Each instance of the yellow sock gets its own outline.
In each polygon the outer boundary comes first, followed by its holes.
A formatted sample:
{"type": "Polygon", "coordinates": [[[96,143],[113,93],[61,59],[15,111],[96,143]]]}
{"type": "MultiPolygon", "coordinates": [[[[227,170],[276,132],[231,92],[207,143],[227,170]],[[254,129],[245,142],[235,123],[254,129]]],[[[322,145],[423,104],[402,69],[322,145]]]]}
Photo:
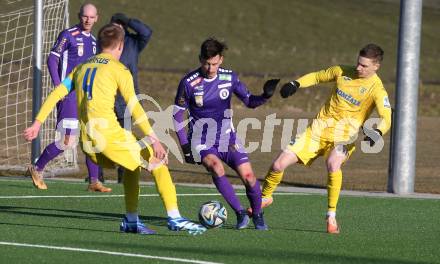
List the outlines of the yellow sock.
{"type": "Polygon", "coordinates": [[[125,198],[126,212],[131,213],[135,213],[138,211],[139,195],[140,191],[139,188],[140,172],[140,168],[138,168],[133,171],[131,171],[127,169],[124,170],[123,181],[124,190],[125,198]]]}
{"type": "Polygon", "coordinates": [[[327,185],[328,195],[328,211],[331,212],[336,212],[336,209],[340,192],[342,184],[342,172],[343,171],[339,170],[335,172],[329,172],[328,175],[328,181],[327,185]]]}
{"type": "Polygon", "coordinates": [[[156,188],[161,197],[167,212],[178,209],[176,191],[175,186],[173,183],[167,166],[163,165],[151,171],[156,185],[156,188]]]}
{"type": "Polygon", "coordinates": [[[267,174],[264,181],[262,191],[262,198],[265,198],[272,197],[272,195],[276,188],[278,186],[282,179],[284,172],[285,171],[277,172],[273,171],[270,169],[267,174]]]}

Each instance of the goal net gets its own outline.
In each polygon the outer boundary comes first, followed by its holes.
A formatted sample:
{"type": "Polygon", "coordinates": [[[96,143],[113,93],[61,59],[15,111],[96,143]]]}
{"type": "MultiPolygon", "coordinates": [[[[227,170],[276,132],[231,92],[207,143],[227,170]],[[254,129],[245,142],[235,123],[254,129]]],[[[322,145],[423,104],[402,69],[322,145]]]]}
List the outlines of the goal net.
{"type": "MultiPolygon", "coordinates": [[[[0,18],[0,149],[0,174],[7,174],[14,171],[24,171],[30,162],[31,156],[31,144],[24,140],[22,134],[23,130],[32,123],[33,61],[32,56],[33,52],[34,24],[34,0],[1,0],[7,2],[2,7],[0,18]]],[[[43,39],[42,48],[43,52],[42,79],[42,95],[44,100],[53,88],[46,64],[48,54],[59,33],[68,26],[68,0],[43,0],[43,39]]],[[[47,165],[44,176],[51,176],[77,169],[76,148],[65,152],[47,165]]],[[[60,136],[55,132],[56,111],[53,111],[42,127],[40,134],[42,150],[60,136]]]]}

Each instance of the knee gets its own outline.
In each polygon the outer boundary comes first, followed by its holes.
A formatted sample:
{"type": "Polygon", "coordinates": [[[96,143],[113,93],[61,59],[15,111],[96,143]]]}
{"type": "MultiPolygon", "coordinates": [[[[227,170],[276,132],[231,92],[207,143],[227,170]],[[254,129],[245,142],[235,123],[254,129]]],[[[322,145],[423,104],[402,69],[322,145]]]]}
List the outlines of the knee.
{"type": "Polygon", "coordinates": [[[208,160],[205,164],[205,166],[208,170],[209,171],[216,176],[222,176],[226,173],[225,172],[224,168],[222,164],[219,160],[208,160]]]}
{"type": "Polygon", "coordinates": [[[339,162],[334,161],[330,159],[331,160],[327,160],[326,164],[328,172],[335,172],[340,170],[341,168],[341,163],[339,162]]]}
{"type": "Polygon", "coordinates": [[[255,184],[256,180],[255,174],[252,172],[247,172],[242,175],[242,179],[246,185],[253,186],[255,184]]]}
{"type": "Polygon", "coordinates": [[[274,161],[272,165],[272,171],[277,172],[281,172],[285,170],[285,165],[278,159],[274,161]]]}

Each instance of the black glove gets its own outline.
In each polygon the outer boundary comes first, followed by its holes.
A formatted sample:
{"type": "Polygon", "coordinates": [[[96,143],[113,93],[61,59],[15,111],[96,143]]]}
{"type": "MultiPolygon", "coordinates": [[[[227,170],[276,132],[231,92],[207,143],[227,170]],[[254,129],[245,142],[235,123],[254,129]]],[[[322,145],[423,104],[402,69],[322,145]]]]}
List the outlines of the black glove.
{"type": "Polygon", "coordinates": [[[372,129],[374,130],[369,130],[368,133],[372,135],[366,135],[364,139],[365,142],[366,140],[369,144],[371,148],[372,147],[376,144],[375,143],[379,141],[380,137],[382,137],[382,133],[381,131],[377,129],[372,129]]]}
{"type": "Polygon", "coordinates": [[[267,81],[266,81],[263,87],[263,92],[262,96],[267,99],[271,98],[273,95],[276,89],[277,84],[279,83],[280,79],[271,79],[267,81]]]}
{"type": "Polygon", "coordinates": [[[300,86],[300,85],[297,81],[293,81],[288,83],[287,83],[283,85],[280,91],[280,94],[282,98],[286,98],[294,94],[300,86]]]}
{"type": "Polygon", "coordinates": [[[181,147],[184,154],[185,162],[191,164],[196,164],[196,163],[192,154],[191,146],[190,143],[188,143],[181,146],[181,147]]]}
{"type": "Polygon", "coordinates": [[[116,23],[122,25],[124,27],[126,27],[128,24],[130,19],[124,14],[122,13],[115,13],[111,18],[111,23],[116,23]]]}

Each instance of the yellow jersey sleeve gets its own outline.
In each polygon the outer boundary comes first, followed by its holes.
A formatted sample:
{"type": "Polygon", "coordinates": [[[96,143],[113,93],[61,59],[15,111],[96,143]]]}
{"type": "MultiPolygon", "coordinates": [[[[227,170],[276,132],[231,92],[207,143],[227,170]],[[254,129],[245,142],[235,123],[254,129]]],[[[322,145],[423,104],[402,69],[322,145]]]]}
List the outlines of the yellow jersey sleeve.
{"type": "Polygon", "coordinates": [[[373,96],[377,111],[381,119],[382,119],[380,123],[378,124],[377,129],[378,129],[384,134],[390,129],[392,120],[391,115],[391,105],[389,101],[388,95],[384,87],[379,88],[381,89],[377,89],[377,93],[376,91],[373,96]]]}
{"type": "Polygon", "coordinates": [[[143,133],[148,136],[152,134],[153,130],[149,122],[146,114],[141,105],[137,99],[134,89],[133,79],[129,71],[126,69],[121,73],[118,72],[119,76],[117,79],[118,85],[118,89],[120,93],[124,99],[130,112],[133,117],[135,122],[140,128],[143,133]]]}
{"type": "Polygon", "coordinates": [[[312,86],[320,83],[331,82],[336,80],[341,75],[343,71],[341,67],[339,66],[334,66],[327,69],[318,71],[307,74],[303,76],[296,80],[300,83],[300,88],[304,88],[312,86]]]}
{"type": "Polygon", "coordinates": [[[74,69],[69,75],[69,76],[62,81],[62,83],[57,86],[49,95],[46,99],[39,111],[35,119],[42,123],[46,120],[47,117],[51,112],[57,103],[61,100],[73,89],[73,85],[72,80],[74,69]]]}

